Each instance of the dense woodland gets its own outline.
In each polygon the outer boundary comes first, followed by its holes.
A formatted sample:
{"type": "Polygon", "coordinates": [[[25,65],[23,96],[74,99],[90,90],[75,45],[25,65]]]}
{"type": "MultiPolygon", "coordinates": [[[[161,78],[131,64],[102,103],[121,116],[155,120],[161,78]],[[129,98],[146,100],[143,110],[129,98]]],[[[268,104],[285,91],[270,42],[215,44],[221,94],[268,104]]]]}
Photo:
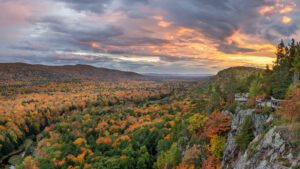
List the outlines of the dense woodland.
{"type": "MultiPolygon", "coordinates": [[[[166,168],[187,169],[202,168],[209,169],[218,168],[222,159],[227,133],[231,128],[231,117],[229,112],[233,113],[238,106],[234,99],[235,93],[249,93],[250,98],[244,107],[255,108],[255,99],[273,97],[286,100],[279,111],[274,112],[269,109],[257,110],[257,113],[272,113],[276,114],[280,123],[289,123],[299,127],[300,117],[300,109],[299,105],[300,97],[299,79],[300,69],[300,45],[293,40],[289,44],[279,43],[276,54],[277,58],[275,64],[264,69],[241,67],[230,68],[220,72],[212,79],[199,82],[163,81],[136,81],[98,82],[87,80],[34,83],[14,82],[2,83],[0,107],[0,160],[16,150],[24,143],[27,138],[34,138],[34,153],[27,153],[23,159],[16,164],[16,168],[35,169],[39,168],[44,169],[91,169],[95,168],[104,169],[142,169],[153,168],[162,169],[166,168]]],[[[240,145],[240,149],[244,150],[253,138],[251,132],[253,125],[252,120],[245,120],[242,131],[235,140],[240,145]]],[[[295,143],[295,148],[300,150],[299,144],[295,143]]]]}

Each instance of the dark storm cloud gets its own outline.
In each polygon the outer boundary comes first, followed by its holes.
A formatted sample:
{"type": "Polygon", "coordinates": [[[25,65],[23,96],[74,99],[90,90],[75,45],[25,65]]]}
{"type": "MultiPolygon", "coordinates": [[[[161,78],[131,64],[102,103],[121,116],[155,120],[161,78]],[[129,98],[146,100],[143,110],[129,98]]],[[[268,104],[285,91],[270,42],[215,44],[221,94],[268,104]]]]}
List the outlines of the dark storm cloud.
{"type": "Polygon", "coordinates": [[[219,47],[219,50],[223,51],[223,52],[231,54],[238,53],[242,53],[251,52],[255,51],[255,50],[247,48],[238,47],[236,43],[230,43],[232,44],[224,43],[220,43],[218,49],[219,47]]]}
{"type": "Polygon", "coordinates": [[[49,48],[40,46],[32,46],[29,42],[25,43],[25,41],[23,44],[15,45],[11,45],[10,48],[12,49],[24,51],[33,51],[46,52],[50,50],[49,48]]]}
{"type": "MultiPolygon", "coordinates": [[[[247,22],[254,20],[259,17],[257,10],[260,6],[266,5],[266,1],[256,0],[247,1],[235,0],[225,0],[221,1],[217,0],[197,0],[175,1],[168,0],[163,2],[164,7],[169,13],[169,18],[173,21],[178,25],[182,25],[188,27],[201,31],[204,35],[213,40],[219,45],[219,50],[220,50],[226,53],[231,53],[236,51],[240,51],[245,52],[252,50],[244,48],[239,48],[234,44],[226,44],[224,40],[242,27],[244,26],[247,27],[247,22]]],[[[251,30],[254,35],[257,28],[253,26],[251,30]]]]}
{"type": "Polygon", "coordinates": [[[293,35],[296,31],[297,31],[298,27],[296,24],[293,24],[289,25],[274,25],[272,28],[282,35],[287,36],[293,35]]]}
{"type": "Polygon", "coordinates": [[[97,63],[106,62],[110,62],[114,61],[114,59],[108,56],[104,56],[100,57],[88,55],[82,55],[66,54],[57,55],[57,56],[53,58],[58,61],[73,62],[91,63],[97,63]]]}
{"type": "Polygon", "coordinates": [[[130,46],[134,45],[138,46],[147,45],[160,45],[164,44],[171,43],[171,42],[165,39],[156,38],[146,37],[131,37],[124,39],[110,39],[108,43],[112,45],[123,46],[130,46]]]}
{"type": "Polygon", "coordinates": [[[78,11],[84,11],[95,12],[100,13],[98,12],[103,12],[112,1],[110,0],[54,0],[56,1],[63,2],[69,7],[74,9],[78,11]]]}
{"type": "Polygon", "coordinates": [[[100,26],[94,25],[74,25],[67,22],[63,22],[61,18],[45,18],[40,21],[40,23],[44,23],[46,27],[52,31],[50,32],[56,33],[63,36],[65,39],[76,40],[74,41],[84,42],[94,40],[100,41],[108,39],[113,37],[118,36],[123,34],[123,31],[119,28],[115,26],[109,25],[100,26]]]}
{"type": "Polygon", "coordinates": [[[122,67],[126,70],[130,70],[139,69],[146,67],[153,67],[157,66],[155,64],[145,63],[131,62],[123,61],[119,61],[118,64],[118,66],[114,68],[117,69],[119,68],[117,67],[122,67]]]}
{"type": "MultiPolygon", "coordinates": [[[[222,39],[230,35],[237,27],[234,23],[236,22],[236,18],[229,16],[234,13],[226,13],[226,7],[225,9],[221,7],[217,6],[213,6],[209,4],[205,4],[205,3],[201,1],[191,0],[181,1],[172,2],[168,1],[168,3],[164,4],[166,8],[170,14],[170,18],[178,25],[182,25],[186,27],[197,29],[203,32],[208,36],[214,39],[222,39]],[[170,4],[174,2],[174,5],[170,4]]],[[[225,6],[224,2],[222,1],[222,6],[225,6]]]]}
{"type": "Polygon", "coordinates": [[[116,9],[121,10],[128,11],[132,9],[131,7],[137,3],[146,4],[148,3],[148,0],[120,0],[116,1],[110,0],[53,0],[56,1],[62,2],[64,3],[71,8],[76,10],[79,11],[92,12],[97,13],[101,13],[105,11],[107,9],[109,9],[110,5],[115,2],[119,3],[119,5],[120,7],[116,9]]]}
{"type": "Polygon", "coordinates": [[[180,57],[176,56],[161,55],[157,56],[163,61],[171,62],[186,61],[195,61],[195,63],[198,59],[196,58],[185,56],[180,57]]]}
{"type": "MultiPolygon", "coordinates": [[[[124,54],[132,52],[133,50],[125,47],[132,46],[141,46],[154,45],[156,46],[171,43],[171,42],[165,39],[145,36],[119,37],[125,34],[124,30],[120,27],[113,25],[97,23],[91,24],[80,23],[76,24],[70,23],[68,22],[68,18],[56,17],[42,17],[44,18],[35,19],[30,22],[37,24],[37,23],[47,30],[45,36],[41,36],[37,41],[40,41],[37,43],[45,43],[44,47],[45,46],[50,46],[56,49],[70,51],[77,49],[87,50],[91,50],[90,42],[100,43],[103,48],[95,50],[101,50],[107,46],[117,46],[119,49],[106,49],[108,52],[118,54],[124,54]]],[[[15,49],[26,50],[24,49],[33,50],[45,50],[45,48],[33,46],[34,41],[29,42],[27,41],[19,45],[10,46],[15,49]]]]}
{"type": "Polygon", "coordinates": [[[108,42],[115,37],[117,37],[123,34],[122,29],[115,26],[109,25],[102,25],[86,24],[80,25],[80,23],[69,23],[68,18],[56,17],[41,17],[43,18],[35,19],[31,20],[31,22],[40,26],[44,29],[43,36],[33,39],[24,40],[19,44],[15,45],[11,45],[10,48],[20,50],[37,51],[58,50],[62,51],[85,50],[91,50],[90,43],[96,41],[94,42],[104,43],[108,42]]]}
{"type": "Polygon", "coordinates": [[[26,63],[43,64],[50,64],[56,61],[57,60],[53,58],[53,53],[43,53],[43,55],[34,52],[30,53],[26,53],[28,52],[22,54],[18,53],[13,53],[5,55],[6,56],[0,55],[0,61],[3,62],[22,62],[26,63]]]}

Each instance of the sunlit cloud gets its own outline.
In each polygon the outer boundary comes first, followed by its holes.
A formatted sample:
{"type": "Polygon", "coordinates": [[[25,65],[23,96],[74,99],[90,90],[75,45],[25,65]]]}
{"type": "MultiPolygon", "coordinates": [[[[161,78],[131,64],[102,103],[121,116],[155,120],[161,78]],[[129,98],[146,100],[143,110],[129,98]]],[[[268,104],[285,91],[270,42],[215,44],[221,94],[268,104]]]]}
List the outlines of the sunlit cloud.
{"type": "Polygon", "coordinates": [[[163,21],[159,21],[158,25],[164,28],[168,27],[173,23],[169,22],[163,21]]]}
{"type": "Polygon", "coordinates": [[[228,58],[233,61],[236,62],[244,62],[244,64],[254,65],[258,65],[256,66],[263,68],[268,64],[270,64],[274,62],[275,60],[275,58],[273,58],[262,56],[229,56],[228,58]]]}
{"type": "Polygon", "coordinates": [[[288,1],[274,1],[274,3],[272,5],[262,6],[258,11],[259,14],[262,15],[276,14],[277,13],[281,14],[285,14],[293,12],[296,7],[296,4],[292,1],[286,0],[288,1]]]}
{"type": "Polygon", "coordinates": [[[274,10],[274,6],[266,6],[262,7],[261,10],[260,8],[258,12],[260,13],[258,14],[265,15],[272,12],[274,10]]]}
{"type": "Polygon", "coordinates": [[[287,24],[291,23],[292,19],[291,18],[287,16],[283,16],[281,21],[283,22],[281,23],[287,24]]]}
{"type": "Polygon", "coordinates": [[[97,60],[101,58],[111,58],[117,60],[133,62],[153,62],[151,63],[159,62],[161,61],[159,57],[153,56],[137,56],[133,55],[127,56],[115,54],[98,53],[92,52],[69,52],[57,51],[56,54],[57,52],[56,58],[59,59],[79,59],[93,61],[97,60]]]}
{"type": "Polygon", "coordinates": [[[92,49],[99,49],[100,47],[100,45],[96,42],[90,42],[89,44],[92,49]]]}
{"type": "Polygon", "coordinates": [[[118,57],[118,59],[126,61],[137,62],[158,62],[160,61],[159,57],[135,57],[137,56],[133,57],[129,57],[122,56],[118,57]]]}
{"type": "Polygon", "coordinates": [[[154,16],[153,18],[158,21],[157,25],[164,28],[168,27],[173,24],[172,23],[172,22],[165,21],[163,17],[161,16],[154,16]]]}
{"type": "Polygon", "coordinates": [[[287,6],[283,8],[279,11],[281,14],[289,13],[293,11],[293,7],[291,6],[287,6]]]}

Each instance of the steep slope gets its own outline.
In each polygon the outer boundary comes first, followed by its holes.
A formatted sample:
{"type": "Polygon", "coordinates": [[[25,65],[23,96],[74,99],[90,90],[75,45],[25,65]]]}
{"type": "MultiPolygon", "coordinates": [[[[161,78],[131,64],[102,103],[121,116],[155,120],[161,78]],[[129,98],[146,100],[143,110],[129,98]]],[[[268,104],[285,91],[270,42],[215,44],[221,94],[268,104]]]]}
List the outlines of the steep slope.
{"type": "MultiPolygon", "coordinates": [[[[233,67],[219,72],[213,79],[210,87],[208,93],[209,98],[208,103],[204,100],[202,104],[207,105],[212,112],[216,110],[228,111],[232,112],[231,117],[231,128],[228,133],[223,135],[226,139],[226,142],[223,154],[219,159],[222,161],[221,168],[228,169],[296,169],[300,168],[300,146],[299,142],[300,136],[300,125],[297,123],[291,123],[285,119],[282,110],[273,111],[273,110],[265,108],[261,110],[255,108],[255,99],[253,104],[250,97],[248,104],[236,103],[234,95],[238,93],[250,93],[254,83],[257,83],[256,89],[259,89],[261,93],[255,93],[260,94],[266,92],[266,79],[269,75],[267,72],[261,69],[246,67],[233,67]]],[[[213,159],[208,161],[206,168],[218,168],[219,164],[214,164],[213,159]]],[[[298,97],[294,97],[294,105],[289,103],[289,107],[295,107],[299,101],[298,97]]]]}
{"type": "Polygon", "coordinates": [[[103,68],[97,68],[92,66],[86,65],[77,65],[57,66],[35,65],[28,64],[22,63],[0,63],[0,80],[6,80],[29,81],[49,81],[49,80],[53,81],[76,80],[98,80],[102,81],[119,80],[139,80],[146,79],[146,77],[142,75],[135,73],[103,68]]]}
{"type": "Polygon", "coordinates": [[[263,114],[257,114],[254,109],[237,109],[235,113],[232,116],[232,123],[231,130],[228,134],[227,141],[224,152],[222,163],[222,169],[271,169],[275,168],[282,169],[295,169],[300,167],[300,153],[292,146],[290,136],[287,136],[292,134],[289,126],[285,125],[276,124],[276,117],[273,117],[273,115],[263,114]],[[241,149],[236,140],[237,135],[242,132],[242,127],[244,122],[246,118],[250,118],[254,126],[252,131],[254,137],[245,150],[241,150],[241,149]]]}

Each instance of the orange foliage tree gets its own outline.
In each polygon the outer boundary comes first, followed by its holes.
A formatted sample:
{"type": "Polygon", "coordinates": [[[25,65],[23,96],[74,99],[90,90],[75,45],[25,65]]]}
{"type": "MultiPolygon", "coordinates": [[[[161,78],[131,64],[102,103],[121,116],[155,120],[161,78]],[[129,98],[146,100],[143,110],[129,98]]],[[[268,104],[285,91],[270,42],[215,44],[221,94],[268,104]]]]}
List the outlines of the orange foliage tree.
{"type": "Polygon", "coordinates": [[[282,111],[285,117],[289,119],[291,122],[300,121],[300,88],[295,88],[292,93],[287,97],[287,101],[285,101],[282,105],[282,111]]]}
{"type": "Polygon", "coordinates": [[[211,156],[208,156],[204,162],[203,169],[217,169],[217,165],[219,160],[215,157],[210,155],[211,156]]]}
{"type": "Polygon", "coordinates": [[[206,131],[209,138],[213,138],[216,134],[223,134],[224,132],[228,132],[231,128],[231,119],[230,115],[226,114],[227,113],[222,113],[215,111],[210,116],[205,126],[206,131]]]}

